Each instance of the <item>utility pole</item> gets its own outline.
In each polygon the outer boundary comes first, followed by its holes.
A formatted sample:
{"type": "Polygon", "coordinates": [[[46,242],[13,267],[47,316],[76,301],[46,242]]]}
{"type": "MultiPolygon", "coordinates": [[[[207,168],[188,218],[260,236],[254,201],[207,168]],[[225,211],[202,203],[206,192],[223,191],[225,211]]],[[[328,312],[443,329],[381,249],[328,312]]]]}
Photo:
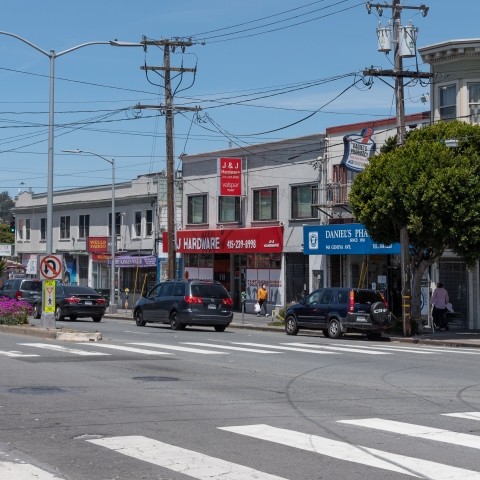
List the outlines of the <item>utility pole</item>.
{"type": "Polygon", "coordinates": [[[167,208],[168,259],[168,279],[176,279],[175,213],[176,213],[175,189],[174,166],[174,111],[199,111],[199,107],[175,107],[173,101],[173,94],[171,84],[171,72],[186,73],[196,73],[196,68],[171,67],[170,62],[170,52],[176,48],[181,48],[183,52],[185,48],[194,45],[191,40],[168,39],[156,40],[148,40],[144,37],[142,42],[145,46],[150,45],[157,46],[163,48],[164,56],[164,63],[162,67],[145,66],[141,66],[141,70],[164,71],[164,89],[165,101],[164,105],[135,105],[139,109],[155,109],[163,111],[165,116],[166,152],[167,208]]]}
{"type": "MultiPolygon", "coordinates": [[[[404,94],[403,78],[431,78],[431,73],[403,71],[403,56],[415,56],[410,54],[402,55],[401,46],[402,39],[401,35],[405,34],[405,30],[401,25],[401,10],[406,9],[421,10],[423,17],[427,15],[429,8],[422,4],[418,7],[401,5],[399,0],[392,0],[392,4],[374,4],[367,2],[366,7],[369,15],[373,6],[381,17],[384,8],[392,9],[393,28],[394,64],[394,70],[381,70],[372,68],[364,70],[364,75],[393,77],[395,81],[396,115],[397,139],[397,146],[401,147],[405,141],[405,117],[404,94]]],[[[400,231],[401,276],[402,288],[402,319],[404,336],[411,336],[411,277],[408,227],[404,226],[400,231]]],[[[411,35],[409,39],[412,43],[414,55],[416,50],[416,31],[411,27],[408,35],[411,35]]],[[[389,52],[389,45],[381,51],[389,52]]]]}

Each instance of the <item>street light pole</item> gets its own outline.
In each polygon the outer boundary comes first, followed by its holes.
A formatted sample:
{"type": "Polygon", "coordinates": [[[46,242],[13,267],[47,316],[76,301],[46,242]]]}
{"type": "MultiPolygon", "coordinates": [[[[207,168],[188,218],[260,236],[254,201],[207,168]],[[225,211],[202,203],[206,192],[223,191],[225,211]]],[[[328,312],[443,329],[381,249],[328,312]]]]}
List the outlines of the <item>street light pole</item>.
{"type": "Polygon", "coordinates": [[[140,43],[122,42],[117,40],[111,41],[95,41],[83,43],[60,52],[55,52],[55,50],[46,51],[28,40],[20,36],[10,32],[0,31],[0,35],[6,35],[17,39],[28,45],[49,58],[50,62],[49,87],[49,122],[48,145],[48,170],[47,193],[47,207],[46,211],[47,217],[46,242],[46,254],[53,254],[53,183],[54,161],[54,90],[55,68],[55,59],[71,52],[90,45],[106,45],[122,47],[145,47],[145,43],[140,43]]]}
{"type": "Polygon", "coordinates": [[[116,226],[115,203],[115,158],[110,159],[91,151],[86,151],[78,149],[73,150],[62,150],[63,153],[86,154],[98,157],[111,164],[112,168],[111,207],[111,255],[110,278],[110,298],[109,313],[117,313],[117,305],[115,297],[115,269],[116,247],[116,226]]]}

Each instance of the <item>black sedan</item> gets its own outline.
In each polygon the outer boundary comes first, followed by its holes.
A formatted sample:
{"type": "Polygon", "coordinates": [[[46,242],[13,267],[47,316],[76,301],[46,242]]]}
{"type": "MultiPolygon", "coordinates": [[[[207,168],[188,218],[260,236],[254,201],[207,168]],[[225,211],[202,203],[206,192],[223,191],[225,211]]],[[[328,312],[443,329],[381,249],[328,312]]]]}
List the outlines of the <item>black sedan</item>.
{"type": "MultiPolygon", "coordinates": [[[[80,318],[91,317],[94,322],[100,322],[106,310],[106,302],[105,298],[92,288],[85,286],[77,286],[57,284],[55,288],[55,321],[63,320],[66,316],[73,320],[80,318]]],[[[42,307],[41,299],[34,304],[33,311],[33,316],[37,319],[41,317],[42,307]]]]}

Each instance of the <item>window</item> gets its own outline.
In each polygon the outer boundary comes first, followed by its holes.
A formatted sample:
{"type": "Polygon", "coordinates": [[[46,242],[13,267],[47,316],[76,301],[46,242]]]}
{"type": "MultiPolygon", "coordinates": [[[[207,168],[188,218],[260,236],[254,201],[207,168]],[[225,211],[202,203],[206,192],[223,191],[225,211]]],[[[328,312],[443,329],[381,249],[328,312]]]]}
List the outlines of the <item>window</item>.
{"type": "Polygon", "coordinates": [[[139,211],[138,211],[134,213],[134,235],[137,237],[141,237],[141,229],[142,217],[142,213],[139,211]]]}
{"type": "Polygon", "coordinates": [[[456,118],[456,85],[450,85],[444,86],[439,88],[440,100],[439,111],[441,120],[452,120],[456,118]]]}
{"type": "Polygon", "coordinates": [[[480,123],[480,83],[468,83],[469,104],[469,108],[470,122],[473,123],[480,123]]]}
{"type": "Polygon", "coordinates": [[[238,222],[240,221],[240,197],[236,196],[218,196],[218,202],[219,208],[218,219],[219,223],[238,222]]]}
{"type": "Polygon", "coordinates": [[[194,224],[207,223],[207,194],[201,195],[194,195],[188,197],[188,209],[187,216],[188,216],[187,223],[194,224]]]}
{"type": "Polygon", "coordinates": [[[254,191],[254,213],[253,218],[255,221],[270,220],[277,220],[277,189],[273,188],[274,189],[268,189],[258,190],[254,191]]]}
{"type": "Polygon", "coordinates": [[[61,216],[60,219],[60,239],[69,239],[70,237],[70,216],[61,216]]]}
{"type": "Polygon", "coordinates": [[[40,239],[41,241],[45,241],[46,239],[47,219],[45,218],[41,218],[40,223],[40,239]]]}
{"type": "Polygon", "coordinates": [[[152,236],[153,234],[153,210],[146,210],[146,236],[152,236]]]}
{"type": "Polygon", "coordinates": [[[79,218],[79,238],[84,239],[88,237],[89,235],[89,215],[80,215],[79,218]]]}
{"type": "Polygon", "coordinates": [[[30,240],[31,236],[31,223],[30,219],[26,219],[25,222],[25,240],[30,240]]]}
{"type": "MultiPolygon", "coordinates": [[[[121,232],[121,213],[117,212],[115,214],[115,234],[120,236],[121,232]]],[[[108,235],[111,236],[111,229],[112,215],[110,211],[108,219],[108,235]]]]}
{"type": "Polygon", "coordinates": [[[291,218],[293,219],[318,218],[318,210],[312,206],[312,189],[317,186],[314,184],[307,184],[309,185],[293,186],[291,188],[291,218]]]}

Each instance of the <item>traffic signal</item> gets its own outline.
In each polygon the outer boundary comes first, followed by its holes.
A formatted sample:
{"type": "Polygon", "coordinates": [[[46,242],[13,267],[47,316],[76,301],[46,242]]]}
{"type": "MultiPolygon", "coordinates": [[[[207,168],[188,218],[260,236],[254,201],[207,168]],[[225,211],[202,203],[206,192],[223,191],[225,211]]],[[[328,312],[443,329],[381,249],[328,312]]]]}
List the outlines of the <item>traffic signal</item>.
{"type": "Polygon", "coordinates": [[[10,230],[9,228],[10,233],[15,234],[15,221],[11,221],[10,224],[10,230]]]}

